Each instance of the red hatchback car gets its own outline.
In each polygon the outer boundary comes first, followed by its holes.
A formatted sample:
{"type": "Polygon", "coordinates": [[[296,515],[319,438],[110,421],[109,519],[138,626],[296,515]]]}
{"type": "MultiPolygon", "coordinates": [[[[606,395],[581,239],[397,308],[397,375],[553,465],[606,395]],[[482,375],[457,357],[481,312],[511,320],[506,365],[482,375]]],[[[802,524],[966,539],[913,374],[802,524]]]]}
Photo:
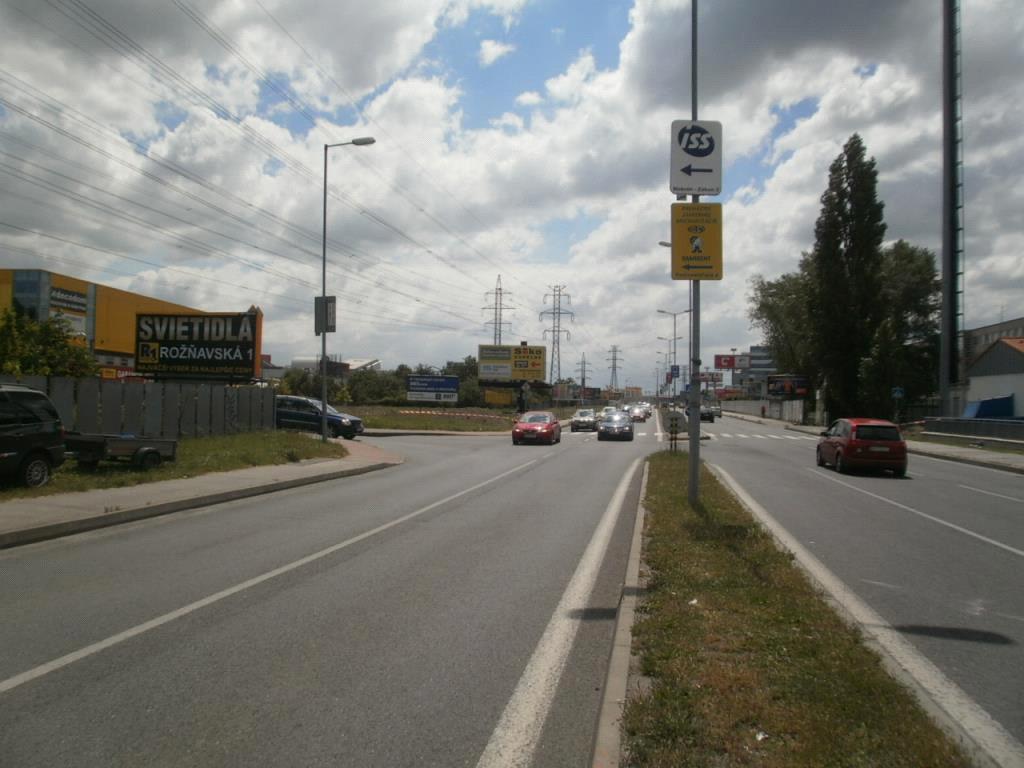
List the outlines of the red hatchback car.
{"type": "Polygon", "coordinates": [[[907,467],[907,447],[897,425],[889,421],[869,418],[844,418],[833,422],[829,429],[821,434],[816,453],[818,466],[832,465],[839,473],[846,473],[853,468],[890,470],[898,477],[904,477],[907,467]]]}
{"type": "Polygon", "coordinates": [[[551,444],[560,442],[561,436],[561,426],[554,413],[541,411],[530,411],[520,414],[519,419],[513,428],[512,435],[513,444],[545,442],[551,444]]]}

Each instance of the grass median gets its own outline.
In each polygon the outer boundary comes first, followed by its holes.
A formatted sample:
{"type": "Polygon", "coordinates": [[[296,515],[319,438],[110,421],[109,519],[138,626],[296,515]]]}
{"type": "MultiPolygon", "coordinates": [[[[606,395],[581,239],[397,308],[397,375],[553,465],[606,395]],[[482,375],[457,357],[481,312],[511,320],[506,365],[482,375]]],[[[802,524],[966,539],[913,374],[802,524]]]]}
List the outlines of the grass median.
{"type": "Polygon", "coordinates": [[[647,510],[644,555],[648,576],[634,628],[634,646],[646,684],[628,700],[623,717],[625,766],[669,768],[755,766],[769,768],[969,766],[969,762],[946,735],[933,724],[906,689],[890,677],[856,631],[842,622],[804,575],[732,495],[704,468],[701,477],[701,509],[687,505],[687,453],[662,452],[652,455],[645,504],[647,510]]]}
{"type": "Polygon", "coordinates": [[[336,441],[321,442],[318,436],[309,433],[274,430],[211,437],[185,438],[179,440],[176,459],[154,469],[144,470],[136,468],[126,461],[103,461],[94,469],[81,468],[74,459],[69,459],[55,471],[49,483],[41,488],[30,489],[10,484],[0,486],[0,501],[104,488],[125,487],[163,480],[186,478],[214,472],[219,472],[255,466],[282,464],[314,458],[341,458],[349,454],[344,445],[336,441]]]}

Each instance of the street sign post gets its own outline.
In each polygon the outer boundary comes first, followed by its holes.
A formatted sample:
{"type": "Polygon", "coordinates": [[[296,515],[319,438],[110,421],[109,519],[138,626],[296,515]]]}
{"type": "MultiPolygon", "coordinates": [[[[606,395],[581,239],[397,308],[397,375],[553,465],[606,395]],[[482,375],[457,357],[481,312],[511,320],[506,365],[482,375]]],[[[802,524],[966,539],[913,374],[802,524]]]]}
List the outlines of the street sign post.
{"type": "Polygon", "coordinates": [[[723,276],[722,219],[722,205],[717,203],[686,203],[678,202],[671,205],[672,244],[671,251],[671,278],[677,280],[721,280],[723,276]]]}
{"type": "Polygon", "coordinates": [[[722,127],[719,121],[676,120],[672,122],[670,162],[670,190],[677,195],[719,195],[721,191],[722,171],[722,127]]]}

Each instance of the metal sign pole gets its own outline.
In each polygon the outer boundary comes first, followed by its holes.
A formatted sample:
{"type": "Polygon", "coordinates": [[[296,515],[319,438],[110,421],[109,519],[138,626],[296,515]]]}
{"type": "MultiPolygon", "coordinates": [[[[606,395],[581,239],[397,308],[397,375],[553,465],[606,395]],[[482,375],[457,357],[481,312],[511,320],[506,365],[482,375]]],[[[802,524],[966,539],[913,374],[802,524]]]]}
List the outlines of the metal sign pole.
{"type": "MultiPolygon", "coordinates": [[[[690,280],[692,299],[690,315],[692,324],[690,344],[691,351],[690,372],[690,386],[688,394],[689,410],[689,476],[688,501],[692,507],[697,507],[699,496],[700,447],[700,400],[699,396],[700,340],[700,290],[701,280],[690,280]]],[[[698,120],[697,39],[698,11],[698,0],[692,0],[691,9],[691,108],[693,121],[698,120]]],[[[699,203],[699,195],[692,195],[692,203],[699,203]]]]}

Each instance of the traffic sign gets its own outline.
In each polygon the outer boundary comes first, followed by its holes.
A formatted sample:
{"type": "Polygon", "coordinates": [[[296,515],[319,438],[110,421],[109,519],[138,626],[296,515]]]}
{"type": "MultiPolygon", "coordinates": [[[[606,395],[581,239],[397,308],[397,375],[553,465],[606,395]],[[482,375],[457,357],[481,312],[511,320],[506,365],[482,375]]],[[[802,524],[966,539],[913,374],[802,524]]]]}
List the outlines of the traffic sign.
{"type": "Polygon", "coordinates": [[[674,379],[678,379],[680,376],[680,365],[671,365],[671,377],[674,379]]]}
{"type": "Polygon", "coordinates": [[[670,190],[676,195],[719,195],[721,191],[722,173],[722,127],[719,121],[698,121],[676,120],[671,123],[670,190]]]}
{"type": "Polygon", "coordinates": [[[672,238],[671,259],[671,278],[678,280],[721,280],[723,276],[722,219],[722,205],[717,203],[680,203],[671,205],[672,238]]]}

